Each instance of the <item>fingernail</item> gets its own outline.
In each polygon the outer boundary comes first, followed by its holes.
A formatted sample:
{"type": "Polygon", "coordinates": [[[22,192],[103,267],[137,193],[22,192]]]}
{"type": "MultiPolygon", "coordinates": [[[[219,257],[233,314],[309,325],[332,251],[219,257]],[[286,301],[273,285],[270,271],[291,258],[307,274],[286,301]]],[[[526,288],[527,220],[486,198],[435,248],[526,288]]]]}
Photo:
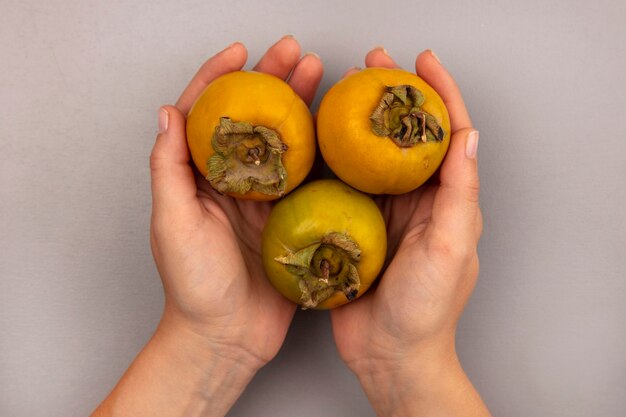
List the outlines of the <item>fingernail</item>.
{"type": "Polygon", "coordinates": [[[382,52],[384,55],[389,56],[389,54],[387,50],[382,46],[378,46],[374,48],[374,50],[378,50],[382,52]]]}
{"type": "Polygon", "coordinates": [[[235,46],[235,45],[240,44],[242,43],[238,41],[237,41],[235,42],[234,42],[223,49],[217,54],[219,54],[223,53],[229,50],[235,46]]]}
{"type": "Polygon", "coordinates": [[[478,145],[479,139],[479,132],[476,130],[472,130],[468,135],[466,143],[466,148],[465,152],[468,159],[476,159],[478,145]]]}
{"type": "Polygon", "coordinates": [[[240,41],[236,41],[229,45],[225,48],[224,48],[222,52],[230,49],[237,45],[241,45],[242,43],[240,41]]]}
{"type": "Polygon", "coordinates": [[[284,35],[281,39],[281,40],[284,39],[295,39],[295,36],[291,34],[286,34],[288,35],[284,35]]]}
{"type": "Polygon", "coordinates": [[[160,134],[166,132],[168,128],[169,122],[169,114],[165,108],[160,108],[158,114],[158,126],[159,132],[160,134]]]}
{"type": "Polygon", "coordinates": [[[441,62],[438,56],[437,56],[433,50],[429,49],[429,52],[436,61],[441,64],[441,62]]]}
{"type": "Polygon", "coordinates": [[[310,51],[306,51],[308,52],[305,52],[304,56],[311,56],[316,58],[320,60],[321,60],[321,58],[317,53],[310,51]]]}

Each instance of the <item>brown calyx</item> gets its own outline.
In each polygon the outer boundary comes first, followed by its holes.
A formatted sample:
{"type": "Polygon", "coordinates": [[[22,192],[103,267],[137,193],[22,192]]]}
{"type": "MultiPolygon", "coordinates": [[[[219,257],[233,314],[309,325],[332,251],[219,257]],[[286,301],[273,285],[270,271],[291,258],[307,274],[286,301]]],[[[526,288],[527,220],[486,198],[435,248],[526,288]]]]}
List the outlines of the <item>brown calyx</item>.
{"type": "Polygon", "coordinates": [[[424,96],[420,90],[410,85],[387,86],[379,103],[370,117],[372,131],[376,136],[388,137],[401,147],[411,147],[419,143],[425,143],[429,141],[441,142],[446,134],[434,117],[420,108],[425,102],[424,96]]]}
{"type": "Polygon", "coordinates": [[[287,149],[287,145],[282,142],[278,133],[272,129],[259,125],[255,126],[245,121],[233,122],[229,117],[221,117],[220,124],[216,127],[212,140],[212,146],[215,153],[207,162],[208,173],[207,179],[215,189],[222,193],[231,193],[244,194],[251,190],[274,196],[283,196],[286,184],[287,174],[282,163],[282,155],[287,149]]]}
{"type": "Polygon", "coordinates": [[[319,242],[283,256],[274,259],[284,265],[292,273],[300,277],[299,285],[301,292],[300,304],[305,308],[314,308],[338,291],[342,292],[348,301],[354,299],[359,292],[360,282],[357,267],[360,257],[360,250],[357,244],[345,234],[332,232],[324,236],[319,242]]]}

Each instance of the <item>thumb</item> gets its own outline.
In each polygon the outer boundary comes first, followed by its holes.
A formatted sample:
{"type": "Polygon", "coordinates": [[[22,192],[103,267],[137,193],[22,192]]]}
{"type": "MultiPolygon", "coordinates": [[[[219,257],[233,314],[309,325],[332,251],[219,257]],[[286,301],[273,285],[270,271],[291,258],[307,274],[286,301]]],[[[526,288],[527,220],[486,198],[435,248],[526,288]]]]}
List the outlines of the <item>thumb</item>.
{"type": "Polygon", "coordinates": [[[478,131],[471,128],[465,128],[455,132],[452,136],[449,149],[441,168],[440,175],[440,184],[433,203],[431,222],[432,232],[449,243],[454,244],[475,246],[482,230],[482,220],[479,205],[479,181],[477,161],[476,157],[479,135],[478,131]]]}
{"type": "Polygon", "coordinates": [[[185,126],[185,117],[175,106],[164,106],[159,109],[158,123],[159,131],[150,158],[151,182],[153,206],[153,212],[157,213],[161,210],[178,209],[196,200],[196,188],[194,175],[189,163],[190,157],[186,141],[185,126]]]}

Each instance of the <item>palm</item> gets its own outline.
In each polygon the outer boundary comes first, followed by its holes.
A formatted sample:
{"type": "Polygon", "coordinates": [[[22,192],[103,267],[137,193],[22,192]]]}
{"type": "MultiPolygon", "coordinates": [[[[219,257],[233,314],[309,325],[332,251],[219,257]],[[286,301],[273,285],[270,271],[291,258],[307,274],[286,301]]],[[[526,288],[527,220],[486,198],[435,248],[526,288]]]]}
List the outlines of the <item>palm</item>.
{"type": "Polygon", "coordinates": [[[431,215],[432,209],[432,199],[438,187],[434,184],[429,184],[410,193],[396,196],[382,196],[377,198],[377,202],[380,208],[386,223],[388,240],[388,258],[394,255],[405,236],[415,231],[421,230],[426,224],[431,215]]]}
{"type": "MultiPolygon", "coordinates": [[[[277,323],[279,327],[286,320],[288,324],[295,307],[270,287],[264,273],[261,256],[261,237],[264,226],[271,210],[272,204],[268,202],[263,203],[236,199],[219,195],[214,191],[206,180],[197,176],[198,200],[203,210],[201,223],[207,226],[203,230],[201,248],[215,247],[215,250],[223,250],[222,257],[230,262],[222,266],[220,275],[227,275],[221,279],[228,280],[232,277],[244,276],[244,278],[233,281],[235,285],[227,298],[215,299],[203,304],[207,306],[211,305],[212,314],[221,315],[239,310],[248,312],[256,308],[256,316],[265,321],[277,323]],[[215,311],[215,306],[222,306],[223,311],[215,311]]],[[[201,291],[200,294],[210,298],[210,291],[201,291]]],[[[207,262],[210,258],[213,263],[213,257],[206,257],[202,261],[207,262]]],[[[211,285],[219,284],[213,279],[211,285]]]]}
{"type": "MultiPolygon", "coordinates": [[[[239,200],[217,195],[203,178],[198,180],[198,201],[201,207],[201,218],[197,219],[202,225],[195,251],[201,259],[190,260],[196,265],[206,264],[202,271],[212,271],[210,280],[197,277],[201,284],[193,293],[186,296],[187,303],[195,303],[190,309],[209,327],[226,316],[231,317],[230,324],[235,332],[249,341],[247,348],[256,357],[269,360],[281,345],[295,309],[294,305],[285,299],[271,287],[264,273],[261,257],[261,234],[271,208],[271,204],[239,200]],[[218,256],[207,256],[207,252],[216,251],[218,256]]],[[[230,343],[226,340],[221,342],[230,343]]]]}
{"type": "Polygon", "coordinates": [[[340,354],[349,363],[360,360],[363,354],[378,356],[385,355],[385,346],[380,345],[386,341],[417,338],[434,326],[426,320],[420,322],[421,317],[429,318],[428,309],[432,308],[435,288],[428,280],[428,275],[419,275],[420,265],[426,265],[425,252],[418,250],[423,244],[424,234],[431,216],[433,199],[439,186],[428,185],[413,192],[398,196],[387,196],[376,199],[386,221],[388,236],[388,247],[387,266],[378,286],[356,303],[352,303],[332,312],[333,329],[340,354]],[[379,352],[372,351],[377,347],[381,348],[379,352]]]}

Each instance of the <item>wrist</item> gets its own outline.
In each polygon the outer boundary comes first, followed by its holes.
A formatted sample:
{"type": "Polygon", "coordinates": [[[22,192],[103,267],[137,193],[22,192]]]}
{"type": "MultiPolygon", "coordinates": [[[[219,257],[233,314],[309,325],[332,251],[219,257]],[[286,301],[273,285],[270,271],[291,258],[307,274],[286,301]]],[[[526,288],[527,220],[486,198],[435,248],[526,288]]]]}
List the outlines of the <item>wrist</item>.
{"type": "Polygon", "coordinates": [[[460,378],[465,377],[456,353],[453,335],[435,339],[423,341],[416,345],[406,349],[398,349],[381,357],[374,357],[349,365],[357,376],[373,407],[379,416],[412,416],[419,410],[427,416],[428,404],[432,399],[445,396],[460,378]]]}
{"type": "Polygon", "coordinates": [[[431,417],[444,416],[490,417],[490,413],[463,370],[454,347],[454,334],[423,341],[409,349],[399,349],[394,353],[378,359],[374,358],[353,368],[357,374],[373,407],[380,417],[405,417],[422,415],[431,417]]]}
{"type": "Polygon", "coordinates": [[[244,328],[230,324],[225,324],[221,318],[215,323],[205,320],[194,320],[179,312],[177,308],[166,303],[163,315],[155,333],[155,337],[169,339],[176,342],[182,350],[202,368],[214,369],[215,362],[236,368],[242,372],[249,373],[253,375],[269,361],[249,349],[256,345],[244,328]]]}
{"type": "Polygon", "coordinates": [[[258,368],[245,360],[238,361],[239,356],[231,352],[223,352],[210,341],[194,332],[188,327],[165,314],[153,336],[136,358],[113,391],[95,412],[94,416],[166,416],[215,417],[225,415],[249,383],[258,368]]]}
{"type": "Polygon", "coordinates": [[[220,416],[225,415],[242,393],[255,374],[258,368],[245,360],[237,361],[238,356],[231,351],[224,351],[207,340],[183,327],[173,329],[163,320],[150,343],[154,343],[159,352],[169,358],[172,367],[178,370],[178,377],[176,383],[185,386],[182,391],[187,391],[189,406],[189,415],[208,416],[220,416]]]}
{"type": "Polygon", "coordinates": [[[203,377],[224,388],[231,387],[237,389],[243,388],[260,368],[265,365],[263,361],[240,347],[235,343],[226,343],[197,330],[194,326],[174,314],[169,314],[166,310],[150,343],[157,344],[171,356],[193,368],[199,377],[203,377]]]}

